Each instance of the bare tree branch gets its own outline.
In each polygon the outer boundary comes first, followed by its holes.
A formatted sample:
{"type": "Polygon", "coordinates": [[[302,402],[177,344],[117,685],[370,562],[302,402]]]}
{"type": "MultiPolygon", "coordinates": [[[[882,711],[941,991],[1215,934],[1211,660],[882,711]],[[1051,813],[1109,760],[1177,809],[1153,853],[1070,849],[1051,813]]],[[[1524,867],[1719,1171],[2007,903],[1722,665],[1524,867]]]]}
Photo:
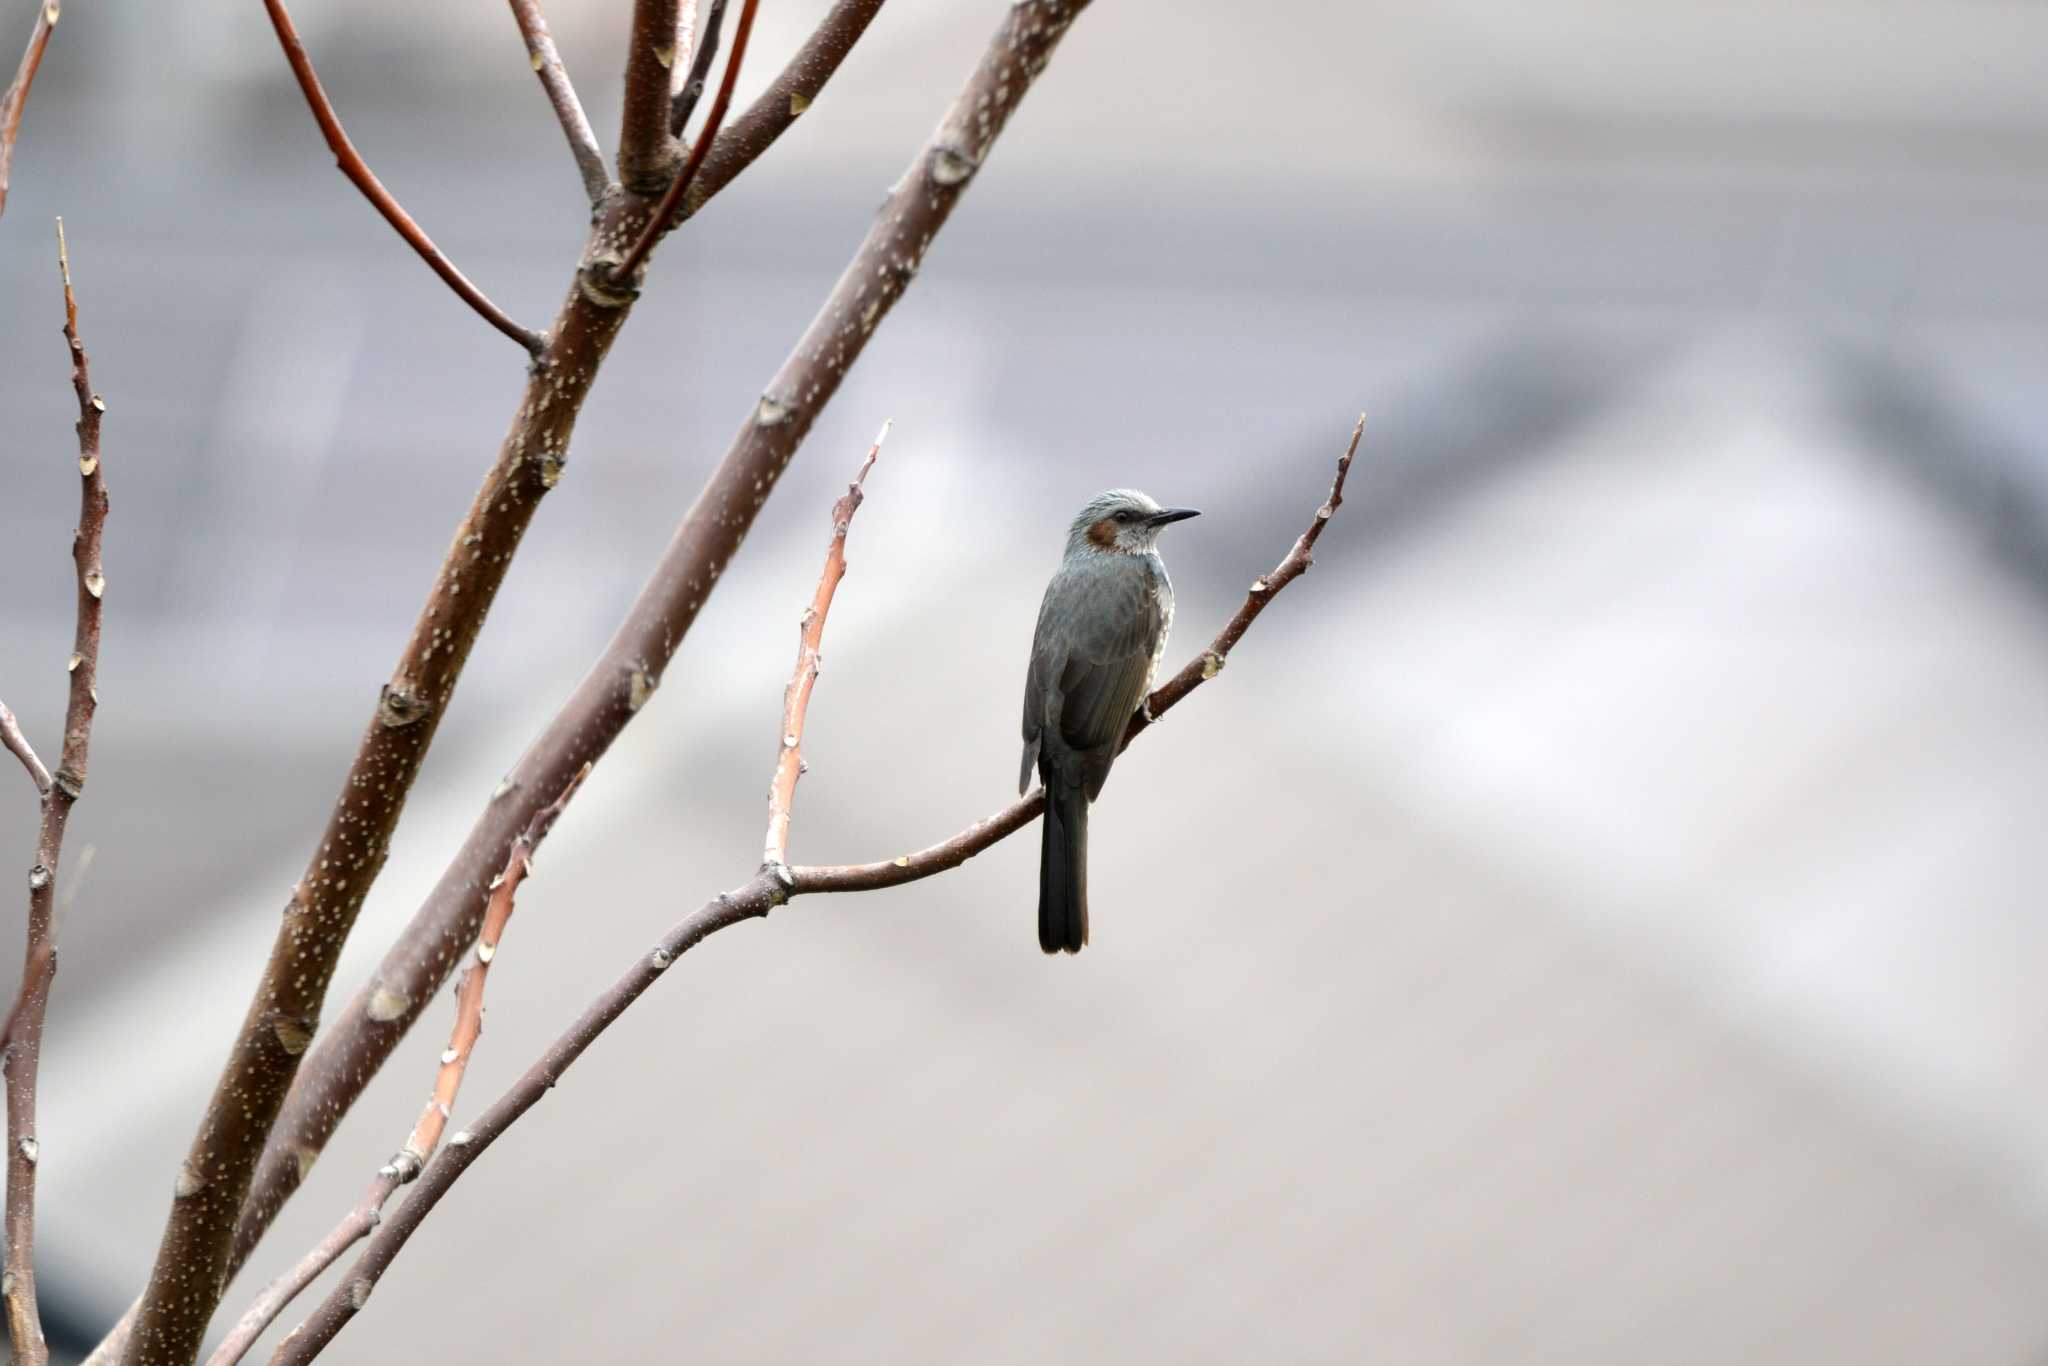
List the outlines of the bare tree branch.
{"type": "Polygon", "coordinates": [[[298,35],[283,0],[263,0],[281,45],[314,117],[340,169],[396,231],[465,303],[498,330],[536,356],[542,351],[547,339],[525,328],[500,310],[447,258],[374,175],[347,136],[298,35]]]}
{"type": "MultiPolygon", "coordinates": [[[[1042,807],[1042,791],[934,848],[885,864],[843,869],[791,869],[782,862],[796,777],[802,772],[801,737],[825,614],[842,571],[846,525],[861,498],[858,481],[834,508],[835,531],[813,606],[804,614],[796,670],[788,686],[763,866],[754,877],[688,915],[599,996],[520,1078],[475,1121],[451,1137],[447,1147],[427,1164],[415,1189],[393,1217],[375,1230],[359,1259],[318,1309],[279,1346],[270,1366],[299,1366],[313,1359],[364,1306],[406,1242],[459,1177],[513,1124],[554,1087],[582,1053],[687,950],[722,928],[768,914],[798,895],[896,885],[943,872],[1030,822],[1042,807]]],[[[1329,497],[1277,569],[1259,583],[1208,648],[1148,700],[1125,739],[1135,738],[1143,715],[1157,717],[1221,670],[1221,662],[1272,598],[1309,566],[1311,548],[1341,500],[1342,487],[1363,426],[1362,418],[1339,465],[1329,497]]],[[[861,475],[875,458],[872,449],[861,475]]]]}
{"type": "Polygon", "coordinates": [[[778,762],[769,793],[770,810],[763,859],[764,867],[785,867],[795,789],[803,768],[801,745],[809,701],[821,667],[820,648],[825,621],[846,566],[844,547],[850,521],[864,499],[864,483],[891,425],[885,421],[857,475],[832,510],[834,534],[811,606],[802,614],[797,665],[785,693],[784,720],[778,762]]]}
{"type": "Polygon", "coordinates": [[[0,96],[0,214],[5,212],[13,156],[26,101],[52,32],[60,17],[60,0],[42,0],[23,57],[4,96],[0,96]]]}
{"type": "Polygon", "coordinates": [[[41,1151],[36,1118],[40,1046],[49,994],[56,968],[55,887],[68,817],[85,784],[91,731],[97,708],[96,678],[105,580],[101,559],[103,530],[109,507],[101,465],[101,426],[106,404],[92,389],[87,355],[80,338],[62,219],[56,226],[65,309],[64,333],[72,358],[72,382],[79,408],[78,435],[82,501],[72,549],[77,581],[74,651],[68,661],[69,697],[58,769],[44,789],[35,863],[31,870],[27,943],[21,989],[6,1026],[5,1069],[8,1133],[5,1215],[6,1244],[3,1299],[16,1362],[41,1366],[48,1358],[37,1307],[33,1258],[36,1166],[41,1151]]]}
{"type": "Polygon", "coordinates": [[[378,1224],[383,1207],[400,1186],[416,1178],[438,1147],[482,1029],[484,992],[489,969],[515,906],[517,891],[532,868],[532,857],[590,769],[583,768],[551,805],[538,812],[514,844],[506,865],[495,882],[473,959],[457,987],[457,1013],[448,1046],[442,1054],[432,1095],[401,1148],[376,1173],[363,1196],[337,1226],[259,1295],[208,1361],[208,1366],[235,1366],[292,1299],[378,1224]]]}
{"type": "Polygon", "coordinates": [[[579,171],[590,204],[600,204],[611,182],[599,144],[568,76],[545,19],[536,0],[508,0],[529,53],[530,60],[560,124],[579,171]]]}
{"type": "Polygon", "coordinates": [[[674,176],[679,154],[669,131],[670,95],[680,33],[679,0],[635,0],[627,58],[618,162],[621,183],[636,194],[653,195],[674,176]]]}
{"type": "Polygon", "coordinates": [[[17,756],[30,776],[40,798],[47,793],[51,785],[51,775],[20,728],[17,718],[4,702],[0,700],[0,744],[17,756]]]}
{"type": "Polygon", "coordinates": [[[756,160],[811,106],[882,7],[883,0],[839,0],[779,75],[748,109],[721,131],[683,199],[680,216],[686,220],[756,160]]]}
{"type": "Polygon", "coordinates": [[[673,225],[674,217],[692,180],[706,157],[727,112],[751,32],[758,0],[743,0],[732,49],[719,90],[691,152],[633,245],[617,269],[617,279],[631,282],[655,244],[673,225]]]}
{"type": "Polygon", "coordinates": [[[670,131],[675,138],[681,137],[708,80],[710,69],[717,52],[726,5],[725,0],[713,0],[700,32],[695,35],[688,75],[671,98],[670,131]]]}
{"type": "Polygon", "coordinates": [[[1083,3],[1030,0],[1010,8],[984,56],[926,146],[914,158],[827,300],[745,421],[614,637],[572,696],[512,768],[437,884],[365,985],[310,1051],[267,1143],[237,1231],[230,1265],[240,1265],[321,1152],[342,1118],[454,965],[454,946],[474,939],[486,880],[502,865],[512,840],[539,804],[583,764],[598,761],[658,688],[661,677],[801,442],[892,306],[915,277],[928,249],[1083,3]]]}

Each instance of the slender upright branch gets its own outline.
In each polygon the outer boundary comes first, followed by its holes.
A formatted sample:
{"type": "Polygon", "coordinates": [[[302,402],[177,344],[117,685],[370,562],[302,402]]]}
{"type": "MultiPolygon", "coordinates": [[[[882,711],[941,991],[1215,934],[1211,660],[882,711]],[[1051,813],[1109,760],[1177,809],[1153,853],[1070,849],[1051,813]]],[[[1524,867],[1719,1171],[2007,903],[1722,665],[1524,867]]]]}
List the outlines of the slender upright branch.
{"type": "MultiPolygon", "coordinates": [[[[800,764],[800,738],[816,669],[816,646],[843,564],[845,522],[860,499],[857,483],[835,508],[835,533],[812,608],[804,614],[797,666],[788,688],[767,839],[769,856],[755,876],[690,913],[595,1000],[517,1081],[426,1166],[416,1188],[401,1208],[373,1232],[362,1254],[317,1310],[278,1347],[270,1366],[299,1366],[313,1359],[365,1305],[407,1241],[448,1190],[504,1132],[554,1087],[582,1053],[691,947],[727,926],[764,915],[807,892],[850,891],[914,881],[947,870],[1024,826],[1042,809],[1042,790],[939,846],[883,864],[837,869],[788,868],[775,854],[786,846],[789,806],[800,764]]],[[[1363,420],[1340,464],[1331,493],[1302,538],[1202,654],[1147,702],[1146,710],[1156,717],[1216,673],[1207,662],[1224,657],[1269,601],[1308,566],[1308,551],[1340,501],[1342,486],[1363,420]],[[1176,692],[1167,692],[1184,678],[1192,680],[1176,692]]],[[[1125,743],[1140,729],[1134,721],[1125,743]]]]}
{"type": "Polygon", "coordinates": [[[51,775],[20,728],[17,718],[4,702],[0,700],[0,743],[20,760],[35,786],[39,799],[47,793],[51,785],[51,775]]]}
{"type": "Polygon", "coordinates": [[[438,1147],[483,1027],[484,994],[488,973],[514,909],[518,889],[532,868],[532,856],[590,769],[584,767],[552,804],[538,813],[514,844],[505,867],[494,883],[474,958],[458,983],[456,1018],[447,1047],[441,1055],[434,1090],[404,1143],[389,1161],[378,1169],[361,1199],[326,1236],[260,1293],[219,1348],[208,1359],[208,1366],[234,1366],[299,1293],[379,1223],[382,1209],[399,1187],[415,1179],[438,1147]]]}
{"type": "Polygon", "coordinates": [[[798,447],[894,304],[915,277],[927,251],[1082,4],[1029,0],[1009,8],[980,63],[924,148],[914,157],[826,302],[749,414],[615,635],[573,694],[520,758],[411,922],[392,944],[374,974],[311,1050],[267,1144],[236,1234],[231,1265],[239,1265],[302,1179],[358,1096],[456,962],[454,946],[471,942],[481,913],[483,889],[531,812],[583,764],[599,760],[648,700],[798,447]]]}
{"type": "Polygon", "coordinates": [[[0,213],[4,213],[9,185],[13,155],[28,94],[37,73],[51,34],[59,19],[61,0],[42,0],[23,56],[15,74],[0,102],[0,213]]]}
{"type": "Polygon", "coordinates": [[[839,0],[777,77],[751,105],[719,133],[702,167],[687,187],[679,214],[685,221],[757,159],[808,110],[882,7],[884,0],[839,0]]]}
{"type": "Polygon", "coordinates": [[[651,195],[673,177],[678,153],[669,131],[670,98],[680,30],[679,0],[635,0],[628,45],[618,160],[621,184],[635,193],[651,195]]]}
{"type": "Polygon", "coordinates": [[[44,790],[35,861],[29,875],[28,932],[21,989],[8,1018],[4,1061],[8,1126],[3,1299],[16,1362],[41,1364],[48,1360],[37,1308],[33,1257],[36,1165],[41,1151],[36,1116],[40,1046],[49,994],[56,968],[55,889],[68,815],[84,789],[91,731],[97,708],[96,680],[105,579],[100,555],[108,502],[101,465],[101,426],[106,404],[92,389],[87,354],[80,338],[62,219],[56,226],[65,311],[64,333],[72,359],[72,382],[79,409],[77,425],[82,502],[72,550],[77,582],[73,652],[68,660],[69,696],[58,768],[44,790]]]}
{"type": "Polygon", "coordinates": [[[463,301],[495,328],[537,356],[547,339],[523,327],[500,310],[447,258],[374,175],[347,136],[298,35],[283,0],[263,0],[281,45],[314,117],[340,169],[396,231],[463,301]]]}
{"type": "Polygon", "coordinates": [[[617,269],[617,279],[632,281],[656,242],[672,227],[683,198],[714,141],[728,109],[750,35],[758,0],[743,0],[732,47],[718,93],[688,157],[635,242],[617,269]]]}
{"type": "Polygon", "coordinates": [[[844,547],[850,521],[864,499],[864,483],[891,425],[884,422],[853,482],[832,509],[833,535],[814,598],[799,622],[799,648],[795,670],[784,694],[784,717],[777,764],[769,793],[769,817],[762,864],[772,869],[785,866],[795,789],[805,765],[801,757],[801,745],[809,701],[822,665],[821,640],[827,615],[846,566],[844,547]]]}
{"type": "Polygon", "coordinates": [[[700,33],[695,35],[691,53],[691,62],[686,79],[675,91],[671,99],[670,132],[676,139],[681,137],[708,80],[710,68],[718,50],[721,28],[726,6],[725,0],[712,0],[700,33]]]}
{"type": "Polygon", "coordinates": [[[510,8],[529,52],[530,62],[557,117],[578,168],[590,204],[600,203],[609,187],[610,179],[599,143],[570,80],[537,0],[509,0],[510,8]]]}

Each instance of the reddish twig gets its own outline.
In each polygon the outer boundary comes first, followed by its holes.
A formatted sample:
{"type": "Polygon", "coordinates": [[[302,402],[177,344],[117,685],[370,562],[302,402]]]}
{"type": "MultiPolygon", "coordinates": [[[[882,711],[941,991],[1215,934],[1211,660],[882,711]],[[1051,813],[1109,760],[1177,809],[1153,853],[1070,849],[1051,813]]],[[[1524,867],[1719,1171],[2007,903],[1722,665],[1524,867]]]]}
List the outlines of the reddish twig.
{"type": "Polygon", "coordinates": [[[55,887],[69,814],[85,785],[91,731],[97,708],[96,678],[105,580],[100,555],[108,502],[101,465],[101,426],[106,404],[92,389],[87,354],[80,339],[62,219],[56,227],[65,310],[64,334],[72,357],[72,382],[79,409],[77,425],[82,504],[72,547],[77,584],[73,654],[68,661],[69,696],[58,768],[44,789],[35,863],[30,872],[27,945],[20,993],[6,1023],[7,1044],[4,1058],[8,1130],[5,1219],[4,1301],[15,1361],[39,1365],[48,1360],[37,1309],[33,1258],[36,1166],[41,1151],[36,1118],[40,1048],[49,994],[56,968],[55,887]]]}
{"type": "Polygon", "coordinates": [[[16,755],[30,776],[40,798],[47,793],[51,785],[51,775],[20,728],[17,718],[4,702],[0,702],[0,744],[16,755]]]}
{"type": "Polygon", "coordinates": [[[884,422],[853,482],[832,509],[834,532],[813,601],[800,620],[800,642],[795,670],[785,690],[784,717],[777,765],[768,796],[770,810],[763,856],[764,867],[785,867],[795,788],[804,767],[801,745],[809,701],[822,665],[820,647],[826,618],[846,567],[844,548],[850,521],[864,499],[864,484],[891,426],[884,422]]]}
{"type": "Polygon", "coordinates": [[[570,80],[537,0],[509,0],[510,7],[529,53],[530,62],[557,117],[578,168],[588,199],[594,206],[602,200],[611,182],[597,138],[570,80]]]}
{"type": "MultiPolygon", "coordinates": [[[[972,179],[966,172],[983,161],[1081,5],[1030,0],[1009,9],[980,63],[927,144],[917,153],[831,294],[736,435],[614,637],[566,704],[528,747],[407,927],[388,949],[376,972],[311,1050],[264,1152],[237,1229],[230,1266],[242,1262],[327,1143],[336,1126],[455,964],[456,950],[474,935],[482,888],[535,806],[584,763],[599,760],[646,703],[798,447],[916,271],[972,179]]],[[[440,605],[459,608],[466,596],[440,605]]]]}
{"type": "Polygon", "coordinates": [[[757,159],[808,110],[882,7],[883,0],[839,0],[779,75],[751,105],[720,132],[682,201],[679,217],[685,221],[757,159]]]}
{"type": "Polygon", "coordinates": [[[494,883],[474,957],[457,988],[457,1014],[447,1048],[442,1052],[433,1092],[403,1145],[376,1173],[364,1194],[333,1230],[261,1293],[208,1361],[208,1366],[234,1366],[299,1293],[379,1223],[382,1209],[399,1187],[415,1179],[437,1150],[482,1029],[484,992],[488,973],[514,909],[518,888],[531,871],[533,854],[590,770],[585,766],[550,805],[538,813],[514,844],[506,865],[494,883]]]}
{"type": "Polygon", "coordinates": [[[344,131],[295,28],[283,0],[263,0],[283,50],[314,117],[340,169],[410,246],[460,298],[495,328],[536,356],[542,351],[547,339],[525,328],[500,310],[448,259],[388,191],[368,167],[344,131]]]}
{"type": "Polygon", "coordinates": [[[747,46],[758,0],[743,0],[731,51],[718,93],[688,157],[626,255],[614,270],[617,281],[632,282],[655,244],[670,227],[696,172],[707,156],[725,117],[747,46]]]}
{"type": "MultiPolygon", "coordinates": [[[[752,879],[706,903],[679,923],[599,996],[516,1082],[427,1165],[406,1204],[373,1232],[360,1258],[314,1314],[279,1347],[271,1366],[294,1366],[314,1358],[366,1303],[406,1242],[450,1188],[504,1132],[553,1088],[584,1051],[690,948],[723,928],[767,914],[799,895],[897,885],[946,871],[1025,825],[1043,808],[1041,791],[938,846],[888,863],[844,868],[790,868],[771,857],[752,879]]],[[[1147,700],[1147,710],[1156,718],[1218,672],[1208,662],[1223,659],[1269,600],[1308,567],[1310,549],[1340,501],[1343,483],[1362,428],[1362,419],[1338,468],[1330,495],[1303,536],[1203,653],[1147,700]]],[[[823,630],[819,601],[829,606],[830,590],[822,580],[812,612],[805,615],[804,638],[786,709],[774,791],[795,786],[790,757],[801,747],[788,737],[800,733],[809,693],[804,680],[815,677],[813,629],[823,630]]],[[[844,522],[838,522],[825,577],[836,584],[833,560],[840,552],[844,522]]],[[[772,797],[768,849],[777,849],[776,816],[788,814],[772,797]]],[[[1141,730],[1135,719],[1125,743],[1141,730]]]]}
{"type": "Polygon", "coordinates": [[[4,213],[8,192],[13,155],[27,98],[52,32],[60,17],[60,0],[41,0],[29,40],[15,75],[0,102],[0,213],[4,213]]]}

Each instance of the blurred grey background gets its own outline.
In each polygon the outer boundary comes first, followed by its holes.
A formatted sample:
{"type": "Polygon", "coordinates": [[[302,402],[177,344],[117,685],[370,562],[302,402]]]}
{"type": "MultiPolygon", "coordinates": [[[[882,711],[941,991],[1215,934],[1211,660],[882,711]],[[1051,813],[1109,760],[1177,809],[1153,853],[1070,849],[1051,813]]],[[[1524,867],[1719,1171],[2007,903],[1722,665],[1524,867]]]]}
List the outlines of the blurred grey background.
{"type": "MultiPolygon", "coordinates": [[[[1350,501],[1317,561],[1209,687],[1122,764],[1094,819],[1095,944],[1076,961],[1042,961],[1031,928],[1035,834],[914,889],[800,904],[693,953],[455,1190],[335,1349],[341,1360],[1752,1362],[2024,1363],[2048,1360],[2048,1007],[2041,992],[2048,809],[2048,252],[2048,8],[2020,3],[1240,5],[1103,0],[1079,21],[900,307],[810,439],[660,692],[544,850],[492,979],[489,1025],[456,1121],[482,1107],[660,928],[751,869],[796,616],[815,578],[830,499],[884,416],[895,419],[828,636],[793,853],[804,862],[883,857],[942,837],[1007,800],[1024,648],[1065,515],[1097,487],[1130,483],[1209,513],[1169,537],[1184,659],[1306,521],[1358,409],[1372,414],[1350,501]]],[[[116,6],[73,0],[28,109],[0,252],[0,693],[54,749],[71,619],[72,413],[49,220],[64,214],[107,427],[109,593],[92,779],[68,848],[96,854],[68,912],[44,1069],[42,1269],[54,1334],[96,1336],[146,1274],[173,1176],[319,819],[519,388],[522,358],[437,284],[332,168],[255,2],[116,6]]],[[[691,496],[996,25],[1000,4],[896,0],[787,141],[664,249],[474,658],[336,990],[352,992],[513,758],[608,634],[691,496]]],[[[526,323],[551,316],[582,234],[577,181],[503,5],[300,2],[296,18],[365,157],[462,268],[526,323]]],[[[413,1121],[450,1017],[434,1010],[362,1103],[224,1306],[223,1322],[342,1212],[413,1121]]],[[[551,19],[608,150],[614,146],[624,0],[556,1],[551,19]]],[[[760,86],[825,7],[770,0],[743,95],[760,86]]],[[[27,864],[34,804],[0,781],[3,861],[27,864]]],[[[0,41],[11,64],[32,5],[8,0],[0,41]]]]}

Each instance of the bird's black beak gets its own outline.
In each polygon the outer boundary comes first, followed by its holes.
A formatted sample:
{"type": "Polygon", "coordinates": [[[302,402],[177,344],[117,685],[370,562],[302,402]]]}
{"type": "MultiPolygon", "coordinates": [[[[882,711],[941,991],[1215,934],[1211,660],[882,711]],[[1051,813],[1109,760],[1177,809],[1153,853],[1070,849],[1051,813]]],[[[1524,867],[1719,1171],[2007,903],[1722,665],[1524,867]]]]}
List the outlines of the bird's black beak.
{"type": "Polygon", "coordinates": [[[1165,508],[1147,517],[1148,524],[1158,527],[1192,518],[1200,515],[1199,510],[1190,508],[1165,508]]]}

